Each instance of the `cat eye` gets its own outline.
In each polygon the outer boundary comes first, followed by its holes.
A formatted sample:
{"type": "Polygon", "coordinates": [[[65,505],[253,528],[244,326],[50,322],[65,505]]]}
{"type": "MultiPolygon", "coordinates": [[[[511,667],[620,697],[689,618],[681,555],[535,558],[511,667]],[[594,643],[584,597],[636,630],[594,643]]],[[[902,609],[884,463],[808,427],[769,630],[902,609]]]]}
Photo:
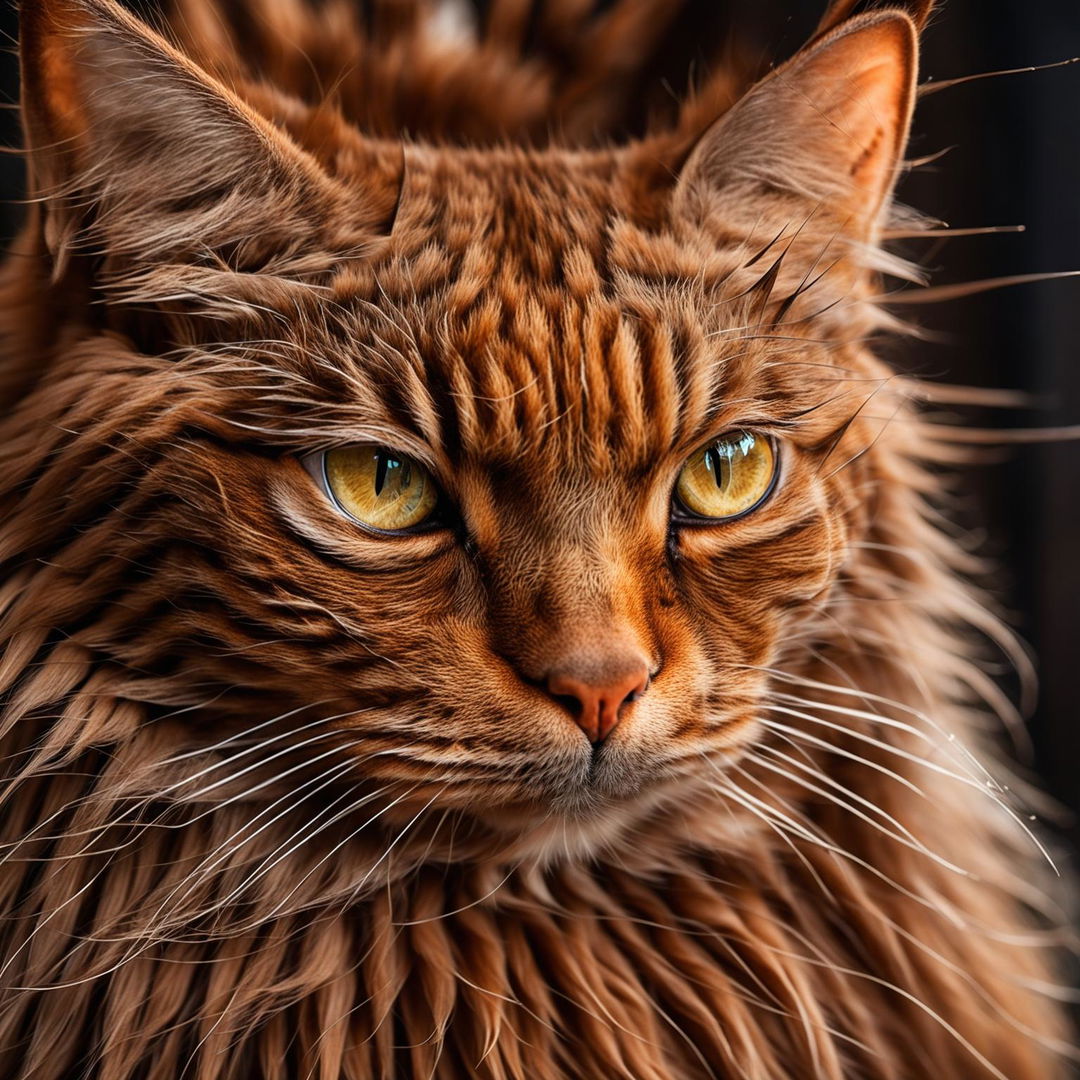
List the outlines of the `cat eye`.
{"type": "Polygon", "coordinates": [[[725,435],[701,448],[690,457],[681,470],[675,488],[676,509],[689,519],[726,520],[743,515],[757,507],[771,493],[777,474],[777,452],[772,439],[762,435],[740,430],[725,435]]]}
{"type": "Polygon", "coordinates": [[[321,455],[322,476],[326,490],[339,509],[362,525],[384,532],[399,532],[415,528],[432,518],[439,504],[439,491],[429,471],[416,460],[384,446],[365,444],[332,449],[321,455]]]}

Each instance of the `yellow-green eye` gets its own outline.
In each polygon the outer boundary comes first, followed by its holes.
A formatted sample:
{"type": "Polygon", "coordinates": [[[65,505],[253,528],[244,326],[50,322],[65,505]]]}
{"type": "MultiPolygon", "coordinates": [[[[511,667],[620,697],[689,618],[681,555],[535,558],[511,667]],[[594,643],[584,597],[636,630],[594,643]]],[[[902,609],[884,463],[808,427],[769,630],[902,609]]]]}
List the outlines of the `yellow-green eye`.
{"type": "Polygon", "coordinates": [[[385,447],[374,445],[358,445],[326,451],[324,458],[324,476],[330,493],[341,509],[362,524],[384,531],[401,531],[420,524],[430,517],[438,505],[438,491],[429,471],[413,459],[385,447]]]}
{"type": "Polygon", "coordinates": [[[692,516],[715,520],[731,518],[750,511],[770,493],[776,473],[776,456],[773,443],[766,437],[745,431],[738,431],[725,435],[695,452],[685,464],[678,477],[676,495],[681,507],[692,516]]]}

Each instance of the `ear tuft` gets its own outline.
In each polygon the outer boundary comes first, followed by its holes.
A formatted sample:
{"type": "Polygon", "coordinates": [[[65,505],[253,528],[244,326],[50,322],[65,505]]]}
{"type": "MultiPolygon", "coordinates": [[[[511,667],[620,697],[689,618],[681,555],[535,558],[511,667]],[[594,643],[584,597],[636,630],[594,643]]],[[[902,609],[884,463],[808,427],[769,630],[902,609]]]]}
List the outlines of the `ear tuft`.
{"type": "Polygon", "coordinates": [[[793,197],[834,217],[857,239],[875,241],[882,209],[889,199],[907,137],[915,95],[917,63],[917,30],[911,19],[900,11],[884,11],[853,18],[800,53],[755,86],[701,138],[683,169],[675,194],[677,211],[700,214],[716,208],[739,217],[759,213],[761,196],[793,197]]]}

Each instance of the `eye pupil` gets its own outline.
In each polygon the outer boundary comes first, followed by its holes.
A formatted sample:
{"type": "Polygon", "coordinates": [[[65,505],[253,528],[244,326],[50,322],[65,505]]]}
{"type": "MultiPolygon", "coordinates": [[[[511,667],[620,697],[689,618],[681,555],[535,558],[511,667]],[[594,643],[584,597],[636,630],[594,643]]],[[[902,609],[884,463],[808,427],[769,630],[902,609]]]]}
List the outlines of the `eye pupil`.
{"type": "Polygon", "coordinates": [[[412,468],[409,460],[397,458],[384,451],[376,451],[375,460],[375,473],[373,481],[373,486],[376,497],[381,496],[388,480],[396,482],[397,491],[403,491],[409,488],[412,482],[412,468]]]}
{"type": "Polygon", "coordinates": [[[380,451],[376,455],[376,469],[374,483],[374,488],[376,496],[380,496],[384,487],[389,461],[388,457],[384,452],[380,451]]]}
{"type": "Polygon", "coordinates": [[[727,489],[730,484],[731,474],[731,467],[730,456],[723,454],[719,446],[715,445],[707,449],[705,463],[707,468],[713,473],[717,489],[721,491],[727,489]]]}

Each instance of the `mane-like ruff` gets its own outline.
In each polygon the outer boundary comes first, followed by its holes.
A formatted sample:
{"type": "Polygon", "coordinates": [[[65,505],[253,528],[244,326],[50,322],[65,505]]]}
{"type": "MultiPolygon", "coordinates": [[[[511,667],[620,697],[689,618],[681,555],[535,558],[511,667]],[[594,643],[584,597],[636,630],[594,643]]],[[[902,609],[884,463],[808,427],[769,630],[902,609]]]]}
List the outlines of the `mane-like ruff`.
{"type": "MultiPolygon", "coordinates": [[[[533,822],[516,803],[500,815],[475,815],[423,763],[460,760],[461,780],[490,781],[465,755],[470,739],[420,725],[412,758],[399,749],[421,696],[403,705],[362,633],[331,605],[348,552],[320,544],[310,593],[293,584],[310,558],[271,543],[266,508],[251,495],[263,459],[229,418],[254,415],[271,447],[338,421],[349,386],[369,371],[344,314],[345,296],[370,295],[382,357],[408,354],[455,242],[451,228],[365,278],[366,230],[409,238],[410,209],[429,199],[423,140],[492,145],[513,164],[512,141],[554,145],[569,178],[612,175],[603,141],[626,124],[653,43],[677,5],[621,2],[594,18],[582,4],[493,4],[473,45],[433,33],[413,4],[377,3],[366,25],[342,2],[176,0],[168,23],[183,55],[219,77],[258,122],[287,131],[314,161],[352,122],[380,137],[361,153],[374,180],[363,204],[320,220],[318,235],[267,259],[246,235],[160,279],[136,235],[151,200],[124,204],[103,186],[96,249],[77,225],[36,212],[6,268],[0,437],[0,740],[6,780],[0,792],[0,1076],[21,1080],[289,1080],[633,1078],[1051,1080],[1071,1056],[1058,985],[1063,915],[1046,896],[1051,873],[997,762],[987,715],[1013,713],[981,666],[985,639],[1015,654],[1011,639],[964,580],[981,571],[938,514],[949,493],[942,473],[965,453],[917,407],[934,389],[893,375],[860,344],[889,322],[872,294],[845,306],[797,262],[799,238],[713,252],[664,245],[642,205],[655,176],[627,194],[603,257],[582,249],[561,271],[558,302],[540,292],[511,319],[476,301],[462,255],[441,341],[459,351],[490,322],[521,344],[605,275],[613,307],[686,319],[667,347],[694,398],[693,363],[716,331],[687,313],[698,295],[736,297],[725,325],[754,330],[732,347],[726,386],[751,385],[791,313],[814,308],[813,337],[860,343],[834,385],[860,407],[831,437],[818,473],[845,472],[845,513],[769,563],[777,581],[802,574],[811,545],[826,552],[834,585],[800,584],[810,600],[778,647],[728,671],[733,687],[754,705],[758,735],[633,805],[533,822]],[[272,335],[289,318],[319,343],[321,361],[300,359],[272,335]],[[378,736],[334,722],[366,707],[386,714],[378,736]],[[320,276],[343,245],[351,250],[348,287],[320,276]],[[330,679],[373,673],[356,701],[330,679]],[[356,751],[388,764],[359,780],[351,770],[356,751]],[[218,464],[233,447],[244,476],[224,478],[218,464]],[[404,129],[419,141],[405,152],[392,141],[404,129]],[[268,402],[288,403],[291,420],[276,419],[268,402]]],[[[459,368],[410,382],[384,362],[386,409],[408,408],[464,443],[473,428],[511,438],[534,415],[568,412],[583,430],[620,390],[605,372],[588,372],[587,408],[542,384],[459,368]],[[428,405],[435,380],[449,411],[428,405]]],[[[645,137],[639,160],[683,160],[705,115],[718,115],[746,86],[725,68],[668,127],[645,137]]],[[[768,601],[746,564],[732,557],[717,587],[744,601],[748,623],[768,601]]],[[[617,332],[581,298],[608,350],[645,354],[647,330],[617,332]]],[[[424,617],[385,601],[414,655],[428,649],[424,617]]],[[[304,187],[266,227],[288,234],[323,188],[304,187]]],[[[266,489],[297,532],[314,532],[285,479],[266,489]]],[[[175,198],[207,234],[220,213],[182,191],[175,198]]],[[[196,242],[155,224],[154,251],[196,242]]],[[[820,28],[831,34],[856,5],[836,2],[820,28]]],[[[449,575],[416,586],[431,593],[468,587],[449,575]]],[[[911,273],[867,247],[874,270],[911,273]]],[[[432,644],[432,669],[455,658],[432,644]]],[[[463,620],[460,652],[478,648],[463,620]]],[[[930,4],[907,6],[921,28],[930,4]]],[[[113,11],[103,0],[70,7],[113,11]]]]}

